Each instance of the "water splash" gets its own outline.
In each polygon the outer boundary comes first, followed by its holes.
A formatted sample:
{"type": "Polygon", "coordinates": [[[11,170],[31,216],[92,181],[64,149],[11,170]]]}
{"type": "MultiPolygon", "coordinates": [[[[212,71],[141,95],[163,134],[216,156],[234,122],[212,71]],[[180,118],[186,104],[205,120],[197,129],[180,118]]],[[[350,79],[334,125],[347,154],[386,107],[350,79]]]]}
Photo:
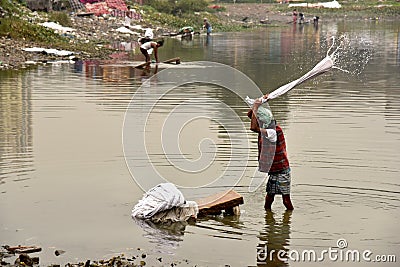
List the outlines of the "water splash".
{"type": "Polygon", "coordinates": [[[340,52],[344,50],[345,42],[349,40],[348,39],[347,36],[343,35],[338,38],[339,45],[335,42],[335,38],[333,35],[332,40],[332,44],[328,50],[325,56],[331,59],[333,63],[332,68],[340,70],[347,73],[350,73],[350,71],[344,69],[334,64],[337,63],[339,58],[340,58],[340,52]],[[329,52],[336,46],[335,50],[331,53],[329,52]]]}
{"type": "MultiPolygon", "coordinates": [[[[308,72],[299,78],[282,86],[270,93],[269,93],[267,97],[260,97],[259,99],[264,103],[270,100],[281,96],[297,86],[320,75],[325,73],[332,69],[337,69],[346,73],[351,74],[359,75],[367,64],[370,58],[370,53],[365,53],[362,61],[360,63],[360,58],[355,56],[356,53],[351,49],[352,45],[350,39],[347,35],[342,35],[337,39],[332,36],[332,43],[327,52],[325,58],[324,58],[308,72]],[[355,62],[358,65],[354,65],[355,62]]],[[[255,99],[245,98],[246,102],[250,105],[254,105],[255,99]]],[[[371,50],[364,50],[365,52],[369,52],[371,50]]],[[[352,46],[356,48],[360,46],[352,46]]]]}
{"type": "Polygon", "coordinates": [[[333,60],[334,64],[332,68],[337,69],[353,76],[358,76],[362,74],[364,70],[372,56],[372,51],[367,40],[356,38],[358,37],[351,37],[351,38],[347,35],[342,35],[337,38],[335,36],[331,37],[332,43],[327,52],[327,57],[329,57],[333,60]]]}

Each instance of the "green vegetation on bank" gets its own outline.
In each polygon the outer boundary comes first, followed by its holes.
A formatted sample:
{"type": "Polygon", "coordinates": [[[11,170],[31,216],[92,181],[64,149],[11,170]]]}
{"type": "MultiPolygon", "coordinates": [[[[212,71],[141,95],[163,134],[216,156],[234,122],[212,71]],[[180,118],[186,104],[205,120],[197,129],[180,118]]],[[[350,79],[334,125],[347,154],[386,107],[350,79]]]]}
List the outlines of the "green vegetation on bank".
{"type": "Polygon", "coordinates": [[[91,53],[98,51],[97,44],[93,43],[85,43],[75,42],[71,43],[69,38],[60,35],[56,33],[52,30],[46,28],[42,26],[33,24],[28,21],[14,17],[9,18],[2,18],[0,25],[0,37],[8,38],[16,40],[22,40],[27,42],[31,42],[37,45],[42,46],[55,48],[67,50],[73,50],[86,52],[91,53]]]}
{"type": "Polygon", "coordinates": [[[69,15],[68,13],[60,11],[53,11],[48,13],[48,20],[54,22],[56,22],[65,27],[68,27],[73,26],[69,15]]]}
{"type": "MultiPolygon", "coordinates": [[[[28,15],[24,6],[18,2],[6,0],[0,0],[1,13],[0,20],[0,36],[3,37],[15,39],[22,39],[28,41],[34,41],[40,43],[44,43],[65,42],[68,41],[59,35],[48,29],[31,22],[35,19],[28,15]]],[[[54,16],[53,13],[46,14],[47,17],[54,19],[62,24],[71,24],[67,14],[60,12],[54,12],[54,16]]]]}
{"type": "MultiPolygon", "coordinates": [[[[71,20],[68,13],[52,11],[48,13],[40,12],[41,16],[32,16],[25,6],[16,1],[4,0],[0,0],[0,38],[6,38],[28,42],[41,46],[68,50],[88,52],[87,53],[95,54],[100,51],[96,43],[91,42],[82,44],[84,43],[78,41],[72,42],[70,38],[61,35],[56,33],[52,30],[37,24],[37,23],[48,21],[58,22],[61,25],[67,27],[72,25],[71,20]]],[[[99,42],[103,42],[100,39],[99,42]]]]}
{"type": "Polygon", "coordinates": [[[202,27],[204,18],[208,18],[212,23],[213,28],[221,32],[234,31],[238,31],[244,28],[240,25],[232,23],[228,23],[219,19],[217,15],[213,12],[204,11],[188,12],[184,12],[178,15],[176,15],[169,13],[164,13],[157,10],[153,7],[149,6],[141,6],[140,9],[144,11],[142,16],[145,22],[154,26],[162,27],[171,29],[176,31],[181,28],[186,26],[190,26],[197,30],[198,30],[202,27]]]}
{"type": "Polygon", "coordinates": [[[210,3],[213,1],[199,0],[146,0],[146,5],[140,6],[135,5],[132,0],[128,0],[127,4],[143,11],[143,15],[142,16],[145,22],[154,26],[162,27],[171,29],[175,31],[183,27],[190,26],[197,30],[199,30],[203,24],[203,20],[206,16],[212,23],[213,28],[220,32],[233,31],[238,31],[243,29],[241,25],[226,22],[222,20],[215,14],[220,11],[224,11],[224,7],[216,8],[211,8],[210,3]]]}
{"type": "MultiPolygon", "coordinates": [[[[24,15],[24,7],[19,3],[6,0],[0,0],[1,5],[0,5],[2,13],[0,19],[0,37],[4,37],[13,39],[30,41],[34,42],[43,43],[67,42],[67,40],[61,37],[53,31],[32,22],[32,18],[24,15]]],[[[67,14],[62,12],[53,12],[48,14],[49,19],[56,21],[65,26],[67,24],[71,25],[70,20],[67,14]]]]}
{"type": "Polygon", "coordinates": [[[14,14],[14,13],[18,14],[19,12],[18,8],[11,2],[7,0],[0,0],[0,7],[1,7],[0,11],[0,15],[5,16],[3,15],[10,14],[14,14]],[[5,12],[5,14],[2,13],[5,12]]]}
{"type": "Polygon", "coordinates": [[[208,6],[208,2],[204,0],[183,0],[179,1],[171,0],[147,0],[145,4],[152,7],[155,9],[160,12],[169,14],[178,15],[185,13],[189,13],[198,12],[206,10],[207,6],[208,6]]]}
{"type": "Polygon", "coordinates": [[[32,24],[27,21],[19,19],[14,17],[8,18],[2,18],[0,26],[0,36],[8,38],[20,40],[22,39],[28,41],[43,43],[48,43],[61,42],[64,40],[60,36],[53,31],[45,28],[41,26],[32,24]]]}

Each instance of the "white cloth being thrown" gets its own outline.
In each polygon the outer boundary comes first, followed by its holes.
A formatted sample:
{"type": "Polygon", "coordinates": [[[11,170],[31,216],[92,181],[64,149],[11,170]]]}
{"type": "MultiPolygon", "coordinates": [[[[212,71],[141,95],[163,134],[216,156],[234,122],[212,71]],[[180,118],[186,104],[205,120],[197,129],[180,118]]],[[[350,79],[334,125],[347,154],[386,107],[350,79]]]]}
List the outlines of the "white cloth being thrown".
{"type": "MultiPolygon", "coordinates": [[[[264,97],[259,98],[261,99],[263,103],[267,102],[268,100],[276,98],[286,93],[293,88],[298,85],[308,80],[328,71],[329,70],[333,67],[334,61],[331,57],[332,56],[326,56],[323,60],[318,63],[314,68],[298,79],[291,82],[280,87],[272,92],[268,95],[268,98],[262,98],[264,97]]],[[[253,105],[256,99],[252,99],[247,96],[245,100],[249,105],[253,105]]]]}
{"type": "Polygon", "coordinates": [[[192,201],[185,201],[184,197],[180,190],[179,191],[173,183],[162,183],[154,187],[144,194],[143,198],[134,206],[131,215],[134,218],[154,220],[158,222],[169,221],[183,221],[188,219],[192,216],[196,217],[198,212],[198,207],[196,202],[192,201]]]}

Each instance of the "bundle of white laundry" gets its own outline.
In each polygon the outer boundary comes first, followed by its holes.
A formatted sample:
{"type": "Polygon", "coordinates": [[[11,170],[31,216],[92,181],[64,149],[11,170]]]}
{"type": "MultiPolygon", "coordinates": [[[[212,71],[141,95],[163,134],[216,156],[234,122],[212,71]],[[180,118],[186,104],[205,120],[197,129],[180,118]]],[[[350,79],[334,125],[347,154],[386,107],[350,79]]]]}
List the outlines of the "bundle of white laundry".
{"type": "Polygon", "coordinates": [[[131,214],[132,217],[146,220],[150,220],[157,223],[166,222],[171,222],[186,221],[192,217],[196,218],[199,210],[196,201],[186,201],[181,191],[179,191],[173,183],[162,183],[152,188],[144,194],[142,198],[134,207],[131,214]]]}

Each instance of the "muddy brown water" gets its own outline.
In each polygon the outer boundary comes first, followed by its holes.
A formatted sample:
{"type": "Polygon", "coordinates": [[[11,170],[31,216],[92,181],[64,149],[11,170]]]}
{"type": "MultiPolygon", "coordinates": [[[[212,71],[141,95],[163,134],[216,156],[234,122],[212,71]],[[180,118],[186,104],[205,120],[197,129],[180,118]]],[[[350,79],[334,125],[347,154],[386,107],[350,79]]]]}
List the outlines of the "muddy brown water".
{"type": "MultiPolygon", "coordinates": [[[[38,245],[44,249],[40,254],[41,264],[62,263],[106,258],[123,253],[127,257],[144,253],[149,266],[162,266],[175,262],[185,265],[210,266],[260,266],[321,266],[343,266],[349,256],[351,265],[363,266],[368,259],[386,261],[378,266],[395,266],[392,256],[399,256],[400,146],[400,39],[398,22],[320,23],[317,28],[310,24],[264,29],[241,33],[216,33],[210,36],[195,36],[192,40],[168,39],[160,52],[160,58],[165,59],[179,56],[183,63],[180,69],[193,67],[195,61],[210,61],[224,64],[247,76],[265,93],[301,76],[324,57],[333,36],[347,35],[352,44],[344,51],[341,66],[351,73],[335,70],[299,86],[288,94],[269,103],[275,117],[284,129],[292,171],[292,197],[295,208],[294,212],[285,212],[279,195],[274,203],[272,213],[263,211],[264,185],[249,193],[249,184],[257,165],[256,135],[248,131],[247,106],[240,95],[233,94],[230,89],[206,82],[214,69],[205,67],[204,78],[176,87],[164,94],[152,108],[149,117],[144,117],[146,106],[140,99],[153,100],[157,95],[151,87],[155,84],[171,88],[163,77],[146,85],[149,72],[131,68],[115,62],[88,61],[84,62],[51,64],[23,71],[0,72],[0,240],[3,245],[38,245]],[[157,182],[156,175],[182,186],[183,193],[189,200],[233,187],[245,197],[239,217],[210,217],[188,225],[156,226],[131,219],[130,211],[141,197],[145,188],[157,182]],[[125,114],[133,96],[136,100],[130,110],[147,123],[145,129],[135,125],[124,125],[125,114]],[[123,142],[124,126],[129,128],[134,139],[144,144],[126,146],[123,142]],[[58,249],[67,251],[58,257],[53,254],[58,249]]],[[[131,53],[138,53],[135,44],[117,44],[131,53]]],[[[228,82],[238,77],[220,77],[228,82]]],[[[133,58],[122,56],[125,61],[133,58]]]]}

